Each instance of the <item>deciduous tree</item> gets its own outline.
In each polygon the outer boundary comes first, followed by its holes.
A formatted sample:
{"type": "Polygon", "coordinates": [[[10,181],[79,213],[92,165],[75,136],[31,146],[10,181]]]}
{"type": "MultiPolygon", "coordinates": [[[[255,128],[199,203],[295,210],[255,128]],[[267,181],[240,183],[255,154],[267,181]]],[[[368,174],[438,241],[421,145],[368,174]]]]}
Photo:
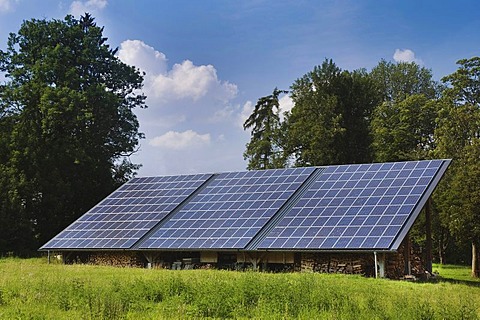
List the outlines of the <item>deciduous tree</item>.
{"type": "Polygon", "coordinates": [[[369,125],[372,111],[379,101],[375,89],[374,83],[364,70],[343,71],[331,60],[325,60],[321,66],[317,66],[310,72],[295,81],[291,88],[291,94],[294,104],[290,114],[286,117],[286,150],[294,158],[295,164],[301,166],[367,162],[371,160],[369,125]]]}
{"type": "Polygon", "coordinates": [[[87,14],[79,20],[69,16],[62,20],[35,20],[25,21],[18,32],[10,34],[6,51],[0,51],[0,70],[6,73],[7,81],[0,89],[1,144],[8,147],[1,151],[0,162],[6,173],[1,175],[9,187],[0,194],[2,215],[8,222],[8,228],[12,230],[28,230],[5,238],[4,232],[0,234],[3,241],[0,251],[18,250],[27,241],[29,249],[34,249],[54,235],[132,175],[138,167],[128,161],[128,156],[135,151],[142,134],[138,132],[138,121],[132,109],[144,106],[145,97],[141,92],[143,77],[138,70],[121,62],[115,55],[117,51],[110,48],[103,34],[103,28],[97,26],[91,16],[87,14]]]}
{"type": "Polygon", "coordinates": [[[444,221],[459,241],[472,243],[472,275],[476,277],[480,276],[480,258],[478,254],[478,248],[480,248],[480,132],[480,56],[469,59],[464,59],[457,62],[459,68],[452,74],[442,79],[448,86],[443,97],[443,107],[438,122],[438,127],[435,135],[438,141],[437,156],[453,158],[453,164],[449,170],[448,174],[439,191],[439,198],[443,200],[441,208],[444,221]]]}

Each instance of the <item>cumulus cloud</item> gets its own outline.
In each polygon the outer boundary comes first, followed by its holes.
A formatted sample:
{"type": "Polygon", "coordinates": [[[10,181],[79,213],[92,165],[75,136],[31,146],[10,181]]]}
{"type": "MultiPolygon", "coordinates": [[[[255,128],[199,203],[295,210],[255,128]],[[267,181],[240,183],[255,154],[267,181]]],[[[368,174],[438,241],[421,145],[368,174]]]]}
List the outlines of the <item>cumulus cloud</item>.
{"type": "Polygon", "coordinates": [[[192,130],[188,130],[183,132],[170,131],[160,136],[154,138],[149,141],[149,144],[155,147],[165,148],[166,149],[181,150],[194,147],[198,147],[208,145],[210,144],[211,140],[210,134],[200,134],[192,130]]]}
{"type": "Polygon", "coordinates": [[[71,14],[77,17],[82,15],[86,12],[91,13],[99,13],[97,12],[103,9],[107,6],[107,0],[90,0],[84,1],[76,0],[78,1],[73,1],[70,6],[70,14],[71,14]]]}
{"type": "Polygon", "coordinates": [[[18,0],[0,0],[0,13],[5,13],[9,12],[13,10],[14,4],[18,2],[18,0]]]}
{"type": "Polygon", "coordinates": [[[418,64],[423,64],[422,60],[415,57],[415,53],[412,50],[408,49],[396,49],[394,54],[393,57],[394,61],[399,62],[414,62],[418,64]]]}
{"type": "Polygon", "coordinates": [[[222,102],[224,103],[234,98],[237,94],[237,86],[227,81],[222,81],[218,79],[217,72],[213,65],[202,65],[198,66],[189,60],[174,64],[170,71],[168,70],[167,59],[165,55],[152,47],[139,40],[127,40],[121,44],[118,56],[122,61],[130,65],[136,66],[146,72],[145,85],[146,94],[153,99],[159,104],[165,104],[172,101],[187,99],[195,102],[204,97],[222,102]]]}
{"type": "Polygon", "coordinates": [[[164,74],[167,70],[167,60],[165,54],[162,53],[149,46],[142,41],[138,40],[127,40],[122,42],[119,49],[118,54],[119,59],[125,63],[140,68],[143,72],[147,72],[150,74],[164,74]]]}
{"type": "Polygon", "coordinates": [[[222,83],[218,80],[215,68],[211,65],[195,66],[190,60],[186,60],[180,64],[175,64],[172,69],[168,74],[161,74],[156,76],[153,81],[151,89],[156,97],[175,98],[183,99],[184,98],[189,98],[195,101],[205,96],[209,92],[213,93],[216,99],[223,101],[227,101],[235,96],[237,91],[236,86],[226,82],[222,83]]]}

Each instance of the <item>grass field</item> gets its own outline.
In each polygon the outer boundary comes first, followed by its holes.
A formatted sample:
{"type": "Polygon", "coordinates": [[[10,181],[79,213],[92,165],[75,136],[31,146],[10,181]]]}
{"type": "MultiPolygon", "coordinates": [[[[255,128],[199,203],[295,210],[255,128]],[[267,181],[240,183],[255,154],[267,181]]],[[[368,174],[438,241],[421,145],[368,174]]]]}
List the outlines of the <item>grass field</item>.
{"type": "Polygon", "coordinates": [[[47,264],[45,259],[0,259],[0,319],[201,319],[206,318],[267,319],[480,319],[480,282],[469,278],[469,268],[453,266],[433,266],[445,280],[432,283],[416,283],[367,278],[355,276],[296,273],[271,274],[265,273],[204,270],[171,271],[75,265],[47,264]]]}

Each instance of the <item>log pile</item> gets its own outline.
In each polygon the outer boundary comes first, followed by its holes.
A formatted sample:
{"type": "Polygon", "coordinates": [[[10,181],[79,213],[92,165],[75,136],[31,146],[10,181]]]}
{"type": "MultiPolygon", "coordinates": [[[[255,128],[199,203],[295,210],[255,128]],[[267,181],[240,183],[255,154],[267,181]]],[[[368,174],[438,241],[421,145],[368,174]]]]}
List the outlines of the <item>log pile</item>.
{"type": "Polygon", "coordinates": [[[87,263],[97,265],[104,265],[122,267],[144,267],[145,263],[141,257],[137,253],[119,252],[97,252],[90,254],[90,255],[87,263]]]}
{"type": "MultiPolygon", "coordinates": [[[[387,255],[386,268],[386,276],[391,279],[405,279],[405,265],[406,264],[404,252],[405,248],[404,243],[399,247],[398,252],[387,255]]],[[[412,244],[410,247],[410,264],[411,274],[417,276],[421,276],[425,274],[425,270],[422,259],[422,252],[420,247],[412,244]]]]}
{"type": "Polygon", "coordinates": [[[333,254],[311,253],[303,253],[301,261],[301,271],[304,272],[337,273],[350,274],[367,274],[372,267],[369,265],[373,265],[372,261],[366,257],[359,254],[333,254]]]}

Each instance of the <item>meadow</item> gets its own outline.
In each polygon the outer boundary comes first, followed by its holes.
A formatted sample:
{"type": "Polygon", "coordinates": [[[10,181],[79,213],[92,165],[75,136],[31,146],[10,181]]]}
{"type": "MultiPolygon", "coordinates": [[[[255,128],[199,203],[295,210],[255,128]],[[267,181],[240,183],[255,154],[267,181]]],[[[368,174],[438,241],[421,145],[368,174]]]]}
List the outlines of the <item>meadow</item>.
{"type": "Polygon", "coordinates": [[[0,319],[206,319],[413,319],[480,319],[480,281],[471,280],[468,267],[434,265],[435,269],[443,279],[424,283],[365,278],[360,276],[305,273],[269,273],[204,270],[187,270],[181,271],[107,267],[86,265],[47,264],[45,258],[27,259],[5,258],[0,260],[0,319]]]}

